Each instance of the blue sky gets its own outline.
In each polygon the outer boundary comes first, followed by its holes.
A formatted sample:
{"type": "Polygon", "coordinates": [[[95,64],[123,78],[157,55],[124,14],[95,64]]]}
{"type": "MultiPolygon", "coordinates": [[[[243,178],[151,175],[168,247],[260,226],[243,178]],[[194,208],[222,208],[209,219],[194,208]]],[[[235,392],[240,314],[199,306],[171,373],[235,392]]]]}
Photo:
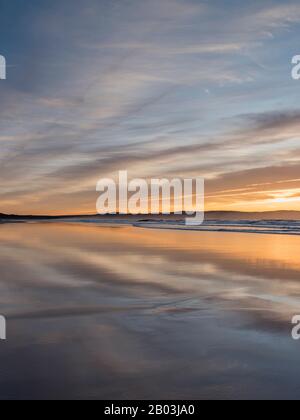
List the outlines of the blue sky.
{"type": "Polygon", "coordinates": [[[291,78],[291,58],[300,52],[300,2],[267,0],[246,2],[233,1],[151,0],[116,0],[8,1],[2,0],[0,22],[0,53],[8,59],[7,80],[0,82],[1,103],[0,200],[2,212],[27,213],[76,213],[95,212],[96,193],[95,186],[100,177],[115,176],[119,170],[127,169],[132,177],[205,176],[207,191],[207,209],[243,210],[300,209],[300,149],[299,144],[300,112],[299,103],[300,83],[291,78]]]}

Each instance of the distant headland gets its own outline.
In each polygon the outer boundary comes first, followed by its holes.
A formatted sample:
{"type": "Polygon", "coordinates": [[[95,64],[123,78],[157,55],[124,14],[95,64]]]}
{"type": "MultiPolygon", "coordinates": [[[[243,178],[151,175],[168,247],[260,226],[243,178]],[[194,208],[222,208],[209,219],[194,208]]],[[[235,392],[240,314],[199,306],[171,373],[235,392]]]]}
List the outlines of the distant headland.
{"type": "MultiPolygon", "coordinates": [[[[124,220],[124,219],[132,221],[149,221],[168,220],[173,221],[177,220],[179,221],[184,219],[185,215],[179,215],[173,214],[167,215],[159,214],[161,215],[142,214],[138,215],[110,214],[104,216],[95,214],[93,215],[58,215],[54,216],[42,215],[26,215],[6,214],[0,213],[0,221],[37,221],[74,220],[82,219],[86,220],[90,219],[105,220],[115,219],[124,220]]],[[[256,212],[221,211],[207,211],[205,214],[205,220],[259,220],[300,220],[300,211],[278,211],[256,212]]]]}

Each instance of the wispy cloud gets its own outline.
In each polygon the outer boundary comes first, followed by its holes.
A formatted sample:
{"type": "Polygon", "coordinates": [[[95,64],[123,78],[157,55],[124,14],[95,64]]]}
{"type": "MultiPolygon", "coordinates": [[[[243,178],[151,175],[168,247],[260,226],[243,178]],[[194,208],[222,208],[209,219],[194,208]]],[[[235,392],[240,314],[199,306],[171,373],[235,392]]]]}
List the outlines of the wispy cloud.
{"type": "MultiPolygon", "coordinates": [[[[0,177],[2,181],[0,190],[1,212],[72,212],[94,210],[94,190],[98,177],[111,176],[120,169],[127,168],[134,176],[199,175],[207,177],[209,195],[219,195],[218,191],[239,189],[226,201],[211,197],[212,206],[235,205],[241,197],[255,203],[255,191],[260,192],[265,182],[275,183],[295,179],[299,157],[298,139],[300,111],[297,106],[297,85],[289,79],[290,61],[285,48],[288,44],[292,54],[297,53],[300,16],[300,6],[294,2],[265,1],[242,5],[230,0],[225,10],[219,0],[198,2],[175,0],[116,1],[112,2],[89,0],[84,3],[74,0],[70,9],[68,1],[53,1],[50,9],[36,6],[22,14],[22,7],[17,17],[16,41],[12,42],[12,29],[6,27],[7,36],[1,41],[10,53],[9,61],[13,64],[7,82],[0,85],[2,101],[0,109],[1,129],[0,177]]],[[[3,9],[1,21],[5,23],[14,12],[8,4],[3,9]]],[[[288,181],[282,188],[292,188],[288,181]]]]}

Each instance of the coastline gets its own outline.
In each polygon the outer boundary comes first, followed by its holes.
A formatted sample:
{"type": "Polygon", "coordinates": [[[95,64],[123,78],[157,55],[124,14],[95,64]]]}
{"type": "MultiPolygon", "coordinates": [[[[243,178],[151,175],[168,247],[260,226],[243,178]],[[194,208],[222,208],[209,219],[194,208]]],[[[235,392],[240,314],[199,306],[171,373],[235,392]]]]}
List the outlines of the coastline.
{"type": "Polygon", "coordinates": [[[185,225],[184,221],[163,219],[159,220],[139,218],[113,217],[106,218],[96,217],[88,217],[69,217],[53,218],[41,217],[20,218],[16,219],[7,217],[0,220],[0,224],[29,224],[44,223],[83,224],[103,226],[130,226],[138,228],[157,230],[169,230],[197,232],[241,233],[267,235],[279,235],[300,236],[300,221],[294,220],[239,220],[235,221],[229,220],[206,220],[201,226],[189,226],[185,225]]]}

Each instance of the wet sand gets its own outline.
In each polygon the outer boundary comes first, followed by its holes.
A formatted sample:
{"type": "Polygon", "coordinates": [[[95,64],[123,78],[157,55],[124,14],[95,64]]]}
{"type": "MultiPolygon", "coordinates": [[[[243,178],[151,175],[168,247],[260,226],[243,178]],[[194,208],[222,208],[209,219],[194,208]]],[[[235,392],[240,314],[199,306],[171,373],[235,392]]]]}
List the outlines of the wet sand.
{"type": "Polygon", "coordinates": [[[29,224],[4,224],[0,226],[0,313],[8,318],[8,340],[0,343],[1,370],[0,381],[0,398],[140,399],[184,399],[299,398],[300,382],[300,342],[291,340],[291,317],[300,312],[300,238],[296,236],[211,232],[198,232],[146,229],[129,226],[105,226],[46,223],[29,224]]]}

